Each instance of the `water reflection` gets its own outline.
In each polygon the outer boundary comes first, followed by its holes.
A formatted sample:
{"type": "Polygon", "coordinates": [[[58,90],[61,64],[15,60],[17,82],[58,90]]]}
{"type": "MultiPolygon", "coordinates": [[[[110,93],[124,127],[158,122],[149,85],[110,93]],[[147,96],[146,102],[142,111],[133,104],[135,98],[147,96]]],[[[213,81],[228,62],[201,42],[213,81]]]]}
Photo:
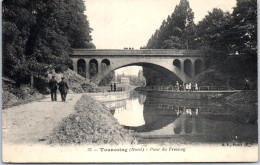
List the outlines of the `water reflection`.
{"type": "Polygon", "coordinates": [[[114,116],[122,126],[128,129],[134,130],[138,136],[145,138],[170,138],[179,137],[189,141],[210,142],[219,142],[235,140],[240,141],[244,141],[257,142],[257,110],[256,106],[251,109],[236,109],[229,105],[221,104],[217,102],[190,100],[162,99],[145,97],[146,95],[135,92],[131,94],[130,99],[115,104],[116,106],[111,106],[114,111],[114,116]]]}

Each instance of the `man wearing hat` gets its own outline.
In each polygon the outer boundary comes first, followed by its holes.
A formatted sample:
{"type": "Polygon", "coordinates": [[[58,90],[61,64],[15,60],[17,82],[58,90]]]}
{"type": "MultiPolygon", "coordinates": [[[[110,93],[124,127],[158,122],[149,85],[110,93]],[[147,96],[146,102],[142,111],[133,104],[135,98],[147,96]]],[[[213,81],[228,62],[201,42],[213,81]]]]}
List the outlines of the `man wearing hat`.
{"type": "Polygon", "coordinates": [[[64,101],[65,103],[66,99],[66,96],[69,89],[67,82],[64,81],[65,78],[63,77],[60,78],[63,80],[60,81],[58,85],[59,85],[59,90],[61,94],[62,101],[64,101]]]}
{"type": "Polygon", "coordinates": [[[56,77],[53,75],[51,80],[49,82],[49,87],[51,91],[51,100],[53,101],[57,101],[57,86],[58,82],[54,79],[56,77]]]}

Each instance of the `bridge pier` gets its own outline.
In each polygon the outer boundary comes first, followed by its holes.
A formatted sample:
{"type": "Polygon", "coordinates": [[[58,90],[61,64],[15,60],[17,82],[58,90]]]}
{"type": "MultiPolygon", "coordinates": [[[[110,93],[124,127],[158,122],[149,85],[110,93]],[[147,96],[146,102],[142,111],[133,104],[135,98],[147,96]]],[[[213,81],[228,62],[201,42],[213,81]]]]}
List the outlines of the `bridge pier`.
{"type": "Polygon", "coordinates": [[[73,63],[73,72],[74,70],[77,74],[78,72],[78,66],[77,65],[78,59],[72,59],[73,63]]]}
{"type": "Polygon", "coordinates": [[[97,60],[98,62],[98,74],[102,73],[102,59],[97,60]]]}
{"type": "Polygon", "coordinates": [[[184,60],[182,58],[180,61],[180,65],[181,73],[184,73],[184,60]]]}
{"type": "Polygon", "coordinates": [[[194,78],[195,76],[195,60],[191,60],[191,78],[194,78]]]}
{"type": "Polygon", "coordinates": [[[86,64],[85,71],[86,75],[86,79],[87,78],[91,77],[88,75],[90,75],[89,72],[90,68],[89,64],[89,60],[88,59],[84,59],[86,64]]]}

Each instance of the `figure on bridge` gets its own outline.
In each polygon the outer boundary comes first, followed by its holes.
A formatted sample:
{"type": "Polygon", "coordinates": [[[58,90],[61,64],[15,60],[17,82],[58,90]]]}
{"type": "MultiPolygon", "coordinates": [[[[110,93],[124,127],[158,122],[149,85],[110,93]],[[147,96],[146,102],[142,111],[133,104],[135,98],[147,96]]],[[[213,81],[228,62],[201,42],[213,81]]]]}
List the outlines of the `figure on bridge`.
{"type": "Polygon", "coordinates": [[[56,77],[53,75],[51,80],[49,82],[49,87],[51,91],[51,100],[53,101],[57,101],[57,86],[58,82],[54,79],[56,77]]]}
{"type": "Polygon", "coordinates": [[[249,80],[247,79],[245,79],[245,83],[244,90],[249,90],[249,80]]]}
{"type": "Polygon", "coordinates": [[[62,102],[64,101],[65,103],[66,99],[66,96],[69,89],[67,82],[64,81],[65,78],[63,77],[60,78],[63,80],[60,81],[58,85],[59,85],[59,90],[61,94],[62,102]]]}
{"type": "Polygon", "coordinates": [[[116,83],[114,83],[114,92],[116,92],[116,83]]]}
{"type": "Polygon", "coordinates": [[[178,92],[180,89],[179,83],[180,82],[176,81],[176,88],[178,92]]]}
{"type": "Polygon", "coordinates": [[[111,92],[113,90],[113,86],[111,82],[110,86],[111,88],[111,92]]]}
{"type": "Polygon", "coordinates": [[[198,85],[199,84],[195,83],[195,90],[198,91],[199,89],[198,90],[198,85]]]}

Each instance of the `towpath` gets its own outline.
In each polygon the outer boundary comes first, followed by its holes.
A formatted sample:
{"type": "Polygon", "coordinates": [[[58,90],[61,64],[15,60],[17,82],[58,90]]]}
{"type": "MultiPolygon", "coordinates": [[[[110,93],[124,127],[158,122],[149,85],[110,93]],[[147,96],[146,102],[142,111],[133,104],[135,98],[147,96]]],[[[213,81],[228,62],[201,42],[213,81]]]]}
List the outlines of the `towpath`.
{"type": "Polygon", "coordinates": [[[59,94],[58,97],[58,101],[54,102],[50,101],[50,96],[45,99],[14,107],[2,110],[2,142],[5,143],[26,144],[45,143],[46,138],[52,131],[62,120],[64,118],[68,116],[74,112],[74,107],[77,101],[81,98],[82,94],[68,94],[66,102],[61,102],[59,94]]]}

